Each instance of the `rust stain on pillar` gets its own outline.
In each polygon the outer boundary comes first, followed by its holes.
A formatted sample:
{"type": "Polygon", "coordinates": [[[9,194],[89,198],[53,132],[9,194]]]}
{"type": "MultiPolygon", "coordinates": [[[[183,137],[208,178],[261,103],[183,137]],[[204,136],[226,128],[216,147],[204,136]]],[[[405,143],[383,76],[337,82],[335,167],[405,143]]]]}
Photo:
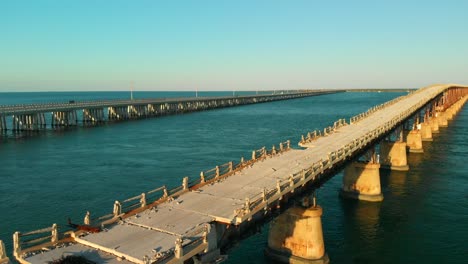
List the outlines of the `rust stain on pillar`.
{"type": "Polygon", "coordinates": [[[320,206],[307,208],[295,207],[289,209],[272,221],[269,233],[268,243],[268,247],[265,251],[266,256],[277,261],[284,263],[330,263],[325,250],[321,221],[322,209],[320,206]]]}

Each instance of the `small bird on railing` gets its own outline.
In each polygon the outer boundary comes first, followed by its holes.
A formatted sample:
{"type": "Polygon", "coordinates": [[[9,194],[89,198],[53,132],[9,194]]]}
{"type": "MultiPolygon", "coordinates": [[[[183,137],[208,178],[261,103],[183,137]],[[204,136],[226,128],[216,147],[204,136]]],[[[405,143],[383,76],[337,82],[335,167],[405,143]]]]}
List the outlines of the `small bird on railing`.
{"type": "Polygon", "coordinates": [[[98,227],[94,227],[85,225],[81,225],[75,224],[72,223],[70,218],[68,218],[68,226],[69,226],[76,229],[78,232],[79,230],[93,233],[97,233],[101,231],[102,230],[98,227]]]}

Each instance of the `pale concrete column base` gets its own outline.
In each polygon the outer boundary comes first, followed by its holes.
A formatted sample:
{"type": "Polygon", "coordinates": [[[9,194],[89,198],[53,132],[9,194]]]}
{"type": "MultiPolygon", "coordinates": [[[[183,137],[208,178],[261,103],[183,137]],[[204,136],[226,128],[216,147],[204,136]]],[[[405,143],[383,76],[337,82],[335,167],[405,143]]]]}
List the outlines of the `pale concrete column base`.
{"type": "Polygon", "coordinates": [[[381,168],[402,171],[406,171],[410,169],[407,162],[407,142],[398,142],[382,141],[380,144],[380,156],[381,168]]]}
{"type": "Polygon", "coordinates": [[[416,130],[413,130],[408,133],[406,141],[407,141],[407,145],[409,148],[409,152],[412,153],[423,153],[422,139],[420,131],[416,130]]]}
{"type": "Polygon", "coordinates": [[[453,119],[454,113],[454,112],[452,107],[448,107],[450,108],[446,109],[445,114],[447,120],[449,121],[453,119]]]}
{"type": "Polygon", "coordinates": [[[448,124],[446,116],[444,112],[441,112],[437,113],[437,119],[439,127],[448,127],[448,124]]]}
{"type": "Polygon", "coordinates": [[[409,171],[409,165],[396,166],[394,165],[381,165],[381,169],[384,169],[396,171],[409,171]]]}
{"type": "Polygon", "coordinates": [[[329,260],[325,250],[322,227],[321,221],[322,209],[320,206],[310,207],[311,208],[295,207],[289,208],[271,222],[268,237],[268,245],[266,250],[264,251],[265,255],[273,260],[284,263],[328,263],[329,260]]]}
{"type": "Polygon", "coordinates": [[[383,196],[381,191],[380,176],[380,164],[374,163],[352,162],[346,167],[344,172],[342,188],[340,193],[343,198],[348,198],[361,200],[373,202],[378,202],[383,200],[383,196]]]}
{"type": "Polygon", "coordinates": [[[432,130],[430,124],[426,122],[425,122],[421,124],[421,130],[420,128],[421,137],[422,141],[429,142],[433,141],[432,136],[432,130]]]}
{"type": "Polygon", "coordinates": [[[432,131],[432,133],[440,133],[439,128],[439,123],[436,117],[431,117],[430,119],[430,123],[432,131]]]}
{"type": "Polygon", "coordinates": [[[266,248],[264,251],[265,256],[268,258],[277,262],[285,263],[298,264],[328,264],[330,261],[327,253],[324,254],[324,256],[318,259],[307,259],[287,254],[270,248],[266,248]]]}
{"type": "Polygon", "coordinates": [[[355,192],[350,192],[342,190],[341,189],[339,193],[342,198],[359,200],[363,201],[374,202],[379,202],[383,201],[384,197],[383,194],[377,194],[373,195],[363,194],[355,192]]]}
{"type": "Polygon", "coordinates": [[[411,149],[410,147],[409,152],[412,153],[424,153],[424,151],[421,147],[421,149],[411,149]]]}

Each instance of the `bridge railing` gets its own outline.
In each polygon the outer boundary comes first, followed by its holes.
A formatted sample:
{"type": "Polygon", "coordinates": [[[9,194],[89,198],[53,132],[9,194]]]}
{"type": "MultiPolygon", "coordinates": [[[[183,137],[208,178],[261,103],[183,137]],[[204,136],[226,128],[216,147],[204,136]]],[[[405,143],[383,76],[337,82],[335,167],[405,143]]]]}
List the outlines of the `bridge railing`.
{"type": "Polygon", "coordinates": [[[16,110],[20,111],[25,110],[38,110],[47,108],[88,107],[105,107],[114,104],[142,105],[143,104],[153,103],[174,102],[183,100],[186,101],[218,100],[239,99],[247,99],[251,98],[256,99],[258,98],[267,101],[271,98],[281,97],[290,98],[304,96],[308,94],[315,94],[328,93],[325,91],[305,91],[296,93],[272,94],[251,95],[235,96],[236,97],[229,96],[207,97],[194,97],[172,98],[159,98],[137,99],[133,100],[123,99],[114,99],[98,100],[86,101],[64,102],[53,102],[29,104],[0,105],[0,112],[7,110],[16,110]]]}
{"type": "Polygon", "coordinates": [[[239,209],[235,211],[237,217],[244,217],[252,214],[259,210],[266,209],[270,203],[281,198],[285,193],[292,192],[301,185],[305,185],[308,181],[312,180],[320,179],[320,175],[322,175],[325,170],[331,168],[335,163],[339,162],[348,157],[360,147],[356,142],[352,142],[335,151],[328,154],[326,159],[322,159],[316,162],[309,167],[293,174],[290,174],[287,179],[279,180],[277,182],[276,188],[272,189],[264,189],[263,191],[245,199],[245,203],[242,209],[239,209]]]}
{"type": "Polygon", "coordinates": [[[162,186],[143,193],[139,195],[128,198],[124,200],[119,201],[115,201],[114,204],[112,213],[101,216],[95,218],[91,218],[89,212],[85,215],[84,225],[100,226],[102,227],[108,224],[114,223],[118,218],[130,213],[134,212],[138,210],[144,210],[149,206],[161,202],[169,197],[168,191],[165,185],[162,186]]]}
{"type": "Polygon", "coordinates": [[[319,175],[323,173],[325,169],[331,166],[331,162],[328,160],[320,160],[308,168],[294,174],[290,174],[288,178],[282,180],[278,180],[275,188],[269,189],[265,189],[261,192],[246,198],[245,201],[244,206],[240,209],[235,210],[236,217],[242,218],[251,215],[260,210],[266,210],[269,204],[276,200],[280,199],[285,193],[292,192],[300,185],[304,185],[310,180],[315,180],[319,175]]]}
{"type": "Polygon", "coordinates": [[[307,133],[307,135],[301,135],[301,139],[299,143],[299,145],[309,143],[321,137],[326,136],[332,133],[336,132],[336,130],[344,126],[348,125],[345,119],[339,119],[333,123],[333,126],[329,126],[323,129],[323,134],[321,130],[315,130],[307,133]]]}
{"type": "Polygon", "coordinates": [[[203,225],[176,238],[174,242],[174,248],[169,249],[163,252],[157,252],[154,256],[150,257],[145,256],[144,261],[147,261],[144,263],[174,263],[176,259],[179,262],[184,261],[188,259],[192,256],[205,250],[208,246],[208,227],[205,225],[203,225]]]}
{"type": "Polygon", "coordinates": [[[125,215],[130,215],[151,207],[155,206],[169,199],[169,200],[183,193],[191,190],[195,190],[207,184],[212,183],[229,176],[236,172],[240,171],[246,167],[266,158],[278,155],[290,149],[290,140],[280,142],[278,146],[274,146],[269,150],[264,147],[253,151],[254,156],[249,160],[245,161],[243,157],[238,164],[232,161],[214,167],[208,170],[202,171],[199,178],[190,179],[189,177],[182,178],[182,184],[176,187],[169,189],[165,186],[159,187],[139,195],[128,198],[124,200],[114,202],[113,213],[94,218],[86,215],[85,217],[85,225],[102,226],[114,223],[121,217],[125,217],[125,215]],[[90,220],[86,220],[88,216],[90,220]]]}
{"type": "Polygon", "coordinates": [[[357,115],[350,118],[350,124],[355,123],[359,121],[373,113],[386,107],[394,104],[400,101],[405,98],[406,98],[411,94],[415,92],[411,92],[407,95],[401,96],[395,98],[391,100],[376,106],[372,107],[365,112],[357,115]]]}
{"type": "Polygon", "coordinates": [[[66,237],[65,232],[59,233],[59,226],[55,222],[52,226],[40,229],[27,232],[15,232],[13,235],[13,255],[22,263],[28,263],[26,262],[21,262],[24,255],[31,251],[41,250],[45,247],[58,245],[59,240],[66,237]]]}
{"type": "MultiPolygon", "coordinates": [[[[426,101],[422,100],[384,124],[366,133],[358,139],[356,139],[335,151],[328,153],[327,157],[315,163],[308,168],[297,173],[290,175],[288,179],[278,180],[276,189],[264,189],[263,191],[245,199],[245,203],[242,209],[235,210],[236,216],[242,218],[251,215],[262,208],[267,208],[268,204],[276,200],[287,192],[293,192],[298,185],[304,184],[310,180],[318,180],[325,170],[330,168],[335,164],[353,155],[358,150],[363,148],[380,136],[394,128],[398,123],[403,121],[418,109],[424,105],[426,101]]],[[[391,102],[371,109],[370,112],[375,111],[395,102],[391,102]]],[[[318,137],[319,133],[316,131],[306,138],[312,140],[318,137]]],[[[337,121],[334,126],[346,125],[337,121]]],[[[327,133],[332,130],[330,126],[324,131],[327,133]]],[[[395,101],[401,100],[403,98],[396,98],[395,101]]]]}

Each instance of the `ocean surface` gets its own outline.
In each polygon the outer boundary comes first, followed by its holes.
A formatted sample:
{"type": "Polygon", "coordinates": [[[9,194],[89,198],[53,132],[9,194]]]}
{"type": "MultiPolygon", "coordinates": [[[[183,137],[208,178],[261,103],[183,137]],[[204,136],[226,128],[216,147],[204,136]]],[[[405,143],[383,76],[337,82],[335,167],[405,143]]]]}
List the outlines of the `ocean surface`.
{"type": "MultiPolygon", "coordinates": [[[[198,177],[199,172],[231,160],[239,160],[241,156],[249,157],[250,151],[290,139],[296,147],[301,134],[330,125],[339,118],[348,118],[373,106],[395,98],[404,93],[341,93],[329,95],[221,109],[182,115],[107,124],[92,128],[81,127],[69,130],[49,131],[30,136],[8,134],[0,139],[0,239],[4,241],[11,256],[12,234],[16,231],[29,231],[54,224],[65,225],[68,217],[77,222],[81,222],[87,209],[95,216],[111,213],[114,201],[134,196],[162,185],[174,187],[180,185],[183,177],[198,177]]],[[[424,142],[424,154],[409,154],[410,172],[381,172],[384,201],[379,204],[339,199],[338,193],[342,177],[340,172],[318,191],[318,202],[324,209],[322,220],[326,250],[333,263],[467,263],[468,254],[468,141],[468,110],[466,106],[449,124],[449,128],[441,128],[441,134],[434,134],[434,142],[424,142]]],[[[87,92],[83,93],[0,93],[0,105],[57,101],[129,98],[129,92],[87,92]]],[[[267,242],[268,224],[260,232],[240,242],[228,252],[228,263],[269,263],[262,254],[267,242]]],[[[180,93],[164,92],[134,92],[134,98],[147,98],[193,96],[193,92],[180,93]]],[[[205,91],[198,96],[233,95],[227,92],[210,93],[205,91]]]]}

